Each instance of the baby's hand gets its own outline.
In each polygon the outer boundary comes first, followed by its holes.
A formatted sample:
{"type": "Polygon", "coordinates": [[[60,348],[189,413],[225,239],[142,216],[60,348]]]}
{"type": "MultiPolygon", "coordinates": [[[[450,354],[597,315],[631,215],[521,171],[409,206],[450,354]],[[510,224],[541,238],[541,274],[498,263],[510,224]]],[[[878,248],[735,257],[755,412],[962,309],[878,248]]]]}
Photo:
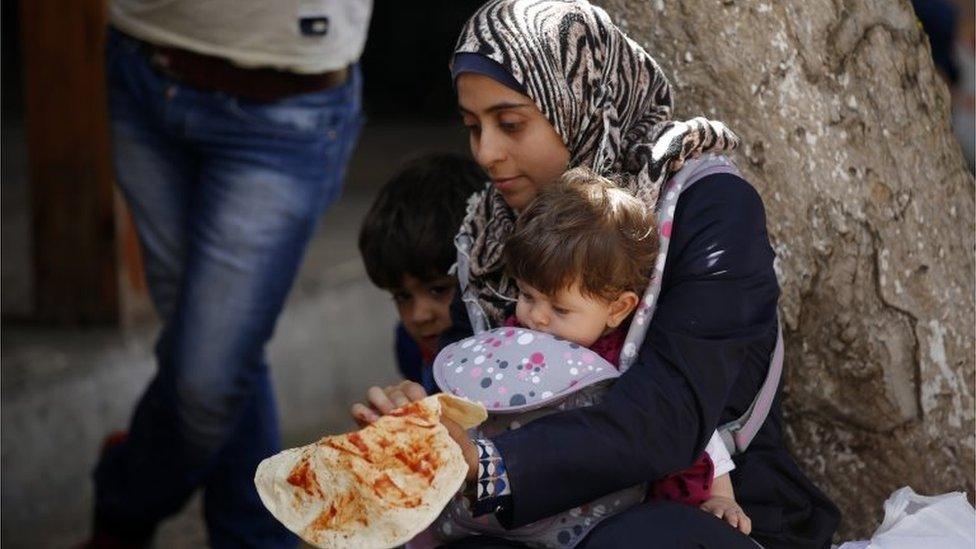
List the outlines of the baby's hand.
{"type": "Polygon", "coordinates": [[[372,387],[367,391],[366,402],[354,404],[350,410],[353,419],[362,427],[368,425],[377,420],[380,416],[388,413],[395,409],[415,401],[421,400],[427,396],[425,389],[420,385],[411,381],[402,381],[400,383],[382,388],[376,386],[372,387]]]}
{"type": "Polygon", "coordinates": [[[700,508],[705,511],[714,515],[719,518],[724,520],[733,527],[747,535],[751,532],[751,520],[744,512],[735,500],[721,496],[713,496],[702,504],[700,508]]]}

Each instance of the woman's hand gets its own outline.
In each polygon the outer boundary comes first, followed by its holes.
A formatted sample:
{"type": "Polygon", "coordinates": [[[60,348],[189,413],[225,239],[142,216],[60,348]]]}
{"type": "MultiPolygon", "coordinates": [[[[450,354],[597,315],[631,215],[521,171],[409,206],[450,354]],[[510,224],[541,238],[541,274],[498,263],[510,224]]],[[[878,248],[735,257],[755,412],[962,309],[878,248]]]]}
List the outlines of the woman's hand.
{"type": "Polygon", "coordinates": [[[352,417],[360,427],[365,427],[391,411],[415,401],[421,400],[427,396],[425,389],[421,385],[411,381],[402,381],[400,383],[382,388],[374,386],[367,391],[366,402],[354,404],[350,410],[352,417]]]}
{"type": "Polygon", "coordinates": [[[478,467],[478,453],[476,445],[469,437],[466,431],[459,425],[442,414],[441,422],[447,429],[450,436],[458,445],[461,449],[466,463],[468,467],[468,471],[465,479],[470,482],[476,480],[478,467]]]}

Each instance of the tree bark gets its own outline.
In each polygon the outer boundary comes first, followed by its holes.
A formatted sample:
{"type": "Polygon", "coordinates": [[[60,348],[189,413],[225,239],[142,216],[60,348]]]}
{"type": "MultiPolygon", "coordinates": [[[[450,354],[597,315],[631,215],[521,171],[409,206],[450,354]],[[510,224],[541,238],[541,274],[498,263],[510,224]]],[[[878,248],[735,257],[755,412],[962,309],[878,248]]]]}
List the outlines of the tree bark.
{"type": "Polygon", "coordinates": [[[950,129],[950,94],[934,69],[928,44],[908,0],[765,0],[601,0],[613,19],[660,62],[674,85],[679,120],[701,114],[727,123],[743,140],[735,161],[763,196],[782,291],[781,309],[787,335],[784,411],[791,450],[806,471],[843,510],[840,538],[865,537],[880,523],[882,502],[896,488],[907,484],[923,494],[974,489],[974,183],[950,129]]]}

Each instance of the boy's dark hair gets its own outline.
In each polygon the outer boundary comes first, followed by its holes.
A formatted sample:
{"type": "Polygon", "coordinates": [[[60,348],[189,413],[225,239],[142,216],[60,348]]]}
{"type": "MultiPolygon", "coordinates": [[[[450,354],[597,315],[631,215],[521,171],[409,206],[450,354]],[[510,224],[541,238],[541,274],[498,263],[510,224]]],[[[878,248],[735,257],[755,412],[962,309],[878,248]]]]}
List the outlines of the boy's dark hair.
{"type": "Polygon", "coordinates": [[[444,276],[457,258],[453,240],[466,212],[467,199],[475,192],[484,189],[488,178],[473,160],[459,154],[430,154],[418,158],[408,163],[383,186],[363,221],[359,236],[359,248],[370,280],[378,287],[388,289],[400,287],[405,274],[424,281],[444,276]]]}
{"type": "Polygon", "coordinates": [[[647,285],[655,263],[659,245],[653,212],[640,201],[608,180],[584,168],[575,168],[565,173],[558,182],[543,188],[536,199],[525,209],[517,221],[515,230],[506,242],[504,256],[507,273],[547,295],[553,295],[578,283],[583,294],[611,301],[625,291],[632,291],[640,296],[647,285]]]}

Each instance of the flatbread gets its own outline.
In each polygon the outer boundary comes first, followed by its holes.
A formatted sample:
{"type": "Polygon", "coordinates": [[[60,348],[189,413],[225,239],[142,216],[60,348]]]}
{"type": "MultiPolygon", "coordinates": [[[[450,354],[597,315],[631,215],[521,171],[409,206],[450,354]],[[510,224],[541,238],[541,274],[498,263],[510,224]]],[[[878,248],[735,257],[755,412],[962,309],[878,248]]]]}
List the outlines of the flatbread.
{"type": "Polygon", "coordinates": [[[460,449],[440,422],[441,413],[468,430],[486,420],[487,413],[481,405],[449,395],[439,393],[396,410],[357,432],[326,437],[308,446],[286,450],[261,462],[255,476],[255,483],[262,502],[276,518],[308,543],[321,548],[366,548],[395,547],[410,540],[432,523],[462,485],[468,469],[460,449]]]}

